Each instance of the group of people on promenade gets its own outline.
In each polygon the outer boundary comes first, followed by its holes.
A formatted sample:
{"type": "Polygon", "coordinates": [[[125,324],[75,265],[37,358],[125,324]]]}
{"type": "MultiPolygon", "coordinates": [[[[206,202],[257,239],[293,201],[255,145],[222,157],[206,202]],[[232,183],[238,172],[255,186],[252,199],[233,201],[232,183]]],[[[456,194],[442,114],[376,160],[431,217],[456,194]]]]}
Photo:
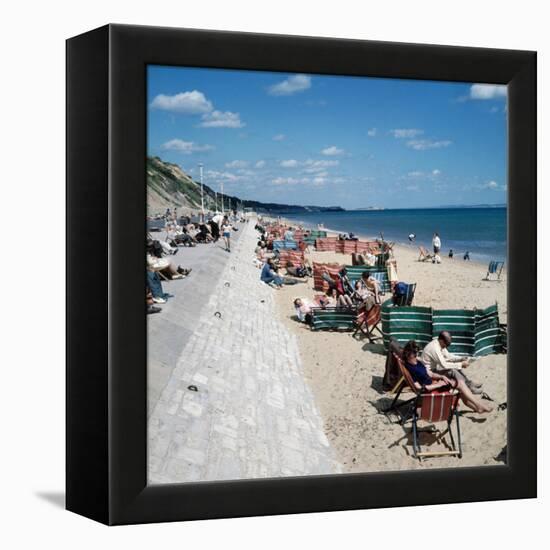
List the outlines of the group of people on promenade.
{"type": "Polygon", "coordinates": [[[176,264],[171,257],[176,255],[182,247],[194,247],[200,244],[215,243],[222,237],[224,244],[224,250],[230,253],[231,233],[236,229],[233,224],[238,218],[236,212],[222,213],[211,213],[207,215],[201,215],[197,221],[193,222],[189,216],[178,216],[176,207],[172,211],[168,208],[161,218],[164,223],[164,238],[159,237],[153,238],[152,233],[147,233],[146,254],[146,265],[147,283],[146,294],[147,314],[158,313],[162,310],[158,305],[166,302],[171,295],[163,291],[162,282],[185,278],[192,271],[176,264]]]}

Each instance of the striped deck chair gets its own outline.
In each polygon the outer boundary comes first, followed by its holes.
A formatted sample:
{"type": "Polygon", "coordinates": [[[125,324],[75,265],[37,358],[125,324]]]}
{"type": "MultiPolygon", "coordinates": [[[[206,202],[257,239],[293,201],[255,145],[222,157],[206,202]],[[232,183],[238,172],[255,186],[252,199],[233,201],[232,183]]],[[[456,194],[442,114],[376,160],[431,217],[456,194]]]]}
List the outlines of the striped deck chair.
{"type": "Polygon", "coordinates": [[[334,263],[326,263],[328,264],[313,262],[313,267],[314,289],[317,290],[321,290],[325,291],[328,290],[328,283],[324,280],[322,276],[324,272],[327,272],[329,275],[336,283],[338,278],[338,274],[342,267],[341,265],[334,263]]]}
{"type": "Polygon", "coordinates": [[[380,290],[380,294],[384,295],[391,290],[391,283],[388,276],[387,269],[376,266],[369,266],[363,265],[357,266],[353,266],[346,265],[347,274],[352,285],[355,285],[356,281],[360,279],[363,273],[368,272],[369,276],[373,276],[379,282],[380,290]]]}
{"type": "Polygon", "coordinates": [[[501,279],[501,274],[504,266],[504,262],[500,261],[491,261],[489,264],[486,277],[485,276],[484,280],[492,280],[489,278],[491,274],[496,274],[498,279],[494,279],[500,281],[501,279]]]}
{"type": "Polygon", "coordinates": [[[297,245],[296,241],[278,240],[274,240],[273,243],[273,250],[295,250],[297,249],[297,245]]]}
{"type": "Polygon", "coordinates": [[[383,338],[383,335],[380,327],[381,317],[381,306],[377,304],[367,310],[365,306],[360,307],[357,312],[356,325],[356,329],[353,335],[353,337],[360,333],[364,334],[366,336],[370,343],[372,343],[383,338]],[[379,336],[374,335],[376,330],[379,334],[379,336]]]}
{"type": "Polygon", "coordinates": [[[381,308],[382,330],[384,337],[384,346],[387,351],[391,337],[401,345],[405,344],[410,340],[415,340],[421,349],[432,340],[432,309],[429,307],[411,306],[399,307],[392,304],[391,299],[383,303],[381,308]]]}
{"type": "Polygon", "coordinates": [[[353,307],[340,308],[338,307],[328,307],[326,308],[312,308],[312,320],[311,329],[312,331],[323,330],[330,330],[351,331],[355,329],[355,323],[357,316],[357,308],[353,307]]]}
{"type": "MultiPolygon", "coordinates": [[[[455,456],[462,457],[462,446],[458,411],[459,395],[456,390],[438,391],[427,392],[424,386],[418,389],[400,356],[394,355],[405,383],[394,400],[394,407],[403,388],[408,386],[416,396],[396,406],[400,409],[405,404],[411,405],[413,442],[414,457],[419,459],[437,456],[455,456]],[[451,450],[439,451],[422,451],[418,435],[420,430],[418,425],[419,421],[434,423],[447,422],[447,429],[439,434],[439,440],[448,432],[451,440],[451,450]],[[454,438],[452,427],[453,419],[456,423],[457,445],[454,438]]],[[[403,425],[409,417],[401,414],[402,420],[403,425]]]]}
{"type": "Polygon", "coordinates": [[[406,284],[407,288],[404,294],[394,294],[392,299],[395,306],[411,306],[414,299],[415,291],[416,287],[416,283],[412,283],[410,284],[406,284]]]}
{"type": "Polygon", "coordinates": [[[449,331],[452,336],[452,342],[449,348],[449,352],[456,355],[469,356],[475,355],[475,314],[473,310],[434,310],[432,318],[432,337],[436,339],[441,331],[449,331]]]}
{"type": "Polygon", "coordinates": [[[498,307],[496,304],[485,309],[480,310],[478,309],[474,310],[475,333],[474,356],[482,356],[494,353],[505,353],[506,349],[506,334],[505,325],[499,324],[498,307]]]}

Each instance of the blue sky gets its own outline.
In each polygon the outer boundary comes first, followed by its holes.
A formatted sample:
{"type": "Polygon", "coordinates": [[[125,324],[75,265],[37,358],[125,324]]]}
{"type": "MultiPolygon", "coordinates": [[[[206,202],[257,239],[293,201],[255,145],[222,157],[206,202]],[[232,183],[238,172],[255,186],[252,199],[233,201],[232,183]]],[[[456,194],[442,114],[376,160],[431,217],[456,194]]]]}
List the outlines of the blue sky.
{"type": "Polygon", "coordinates": [[[219,191],[223,182],[225,192],[247,199],[290,204],[327,206],[336,205],[346,208],[381,207],[425,207],[454,204],[506,203],[506,87],[495,85],[349,77],[155,66],[148,66],[148,153],[177,164],[198,180],[198,163],[204,163],[204,182],[219,191]]]}

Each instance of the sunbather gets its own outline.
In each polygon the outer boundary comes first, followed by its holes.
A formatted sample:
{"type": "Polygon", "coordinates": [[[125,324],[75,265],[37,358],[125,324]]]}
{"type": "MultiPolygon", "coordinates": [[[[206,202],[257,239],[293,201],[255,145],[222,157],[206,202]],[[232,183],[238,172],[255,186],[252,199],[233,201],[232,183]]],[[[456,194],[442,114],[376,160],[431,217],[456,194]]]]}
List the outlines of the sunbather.
{"type": "Polygon", "coordinates": [[[271,286],[275,285],[274,286],[279,289],[282,288],[283,282],[283,278],[279,276],[276,272],[275,267],[272,260],[268,259],[264,265],[262,269],[260,277],[261,281],[271,286]]]}
{"type": "Polygon", "coordinates": [[[452,388],[458,390],[460,397],[466,406],[478,413],[483,414],[491,412],[492,408],[476,398],[463,380],[454,380],[440,374],[429,371],[426,367],[418,358],[418,353],[419,349],[415,341],[409,341],[405,346],[403,352],[403,359],[405,366],[410,373],[417,389],[425,388],[429,392],[436,390],[445,391],[443,390],[452,388]]]}
{"type": "Polygon", "coordinates": [[[372,276],[369,275],[368,272],[363,272],[361,276],[361,280],[365,285],[368,290],[373,293],[375,300],[376,305],[381,303],[379,294],[380,292],[380,284],[378,280],[372,276]]]}
{"type": "Polygon", "coordinates": [[[452,342],[452,337],[450,331],[442,331],[439,335],[424,347],[421,358],[423,362],[430,371],[447,377],[453,379],[464,381],[473,393],[482,393],[481,389],[481,385],[472,381],[464,374],[463,370],[469,366],[471,359],[451,354],[448,350],[452,342]]]}
{"type": "Polygon", "coordinates": [[[339,294],[337,290],[334,288],[328,290],[326,294],[328,299],[328,306],[333,307],[355,307],[349,295],[343,294],[339,294]]]}
{"type": "Polygon", "coordinates": [[[300,321],[310,325],[313,319],[311,310],[314,305],[310,303],[307,299],[301,298],[296,298],[294,301],[294,305],[297,317],[300,321]]]}

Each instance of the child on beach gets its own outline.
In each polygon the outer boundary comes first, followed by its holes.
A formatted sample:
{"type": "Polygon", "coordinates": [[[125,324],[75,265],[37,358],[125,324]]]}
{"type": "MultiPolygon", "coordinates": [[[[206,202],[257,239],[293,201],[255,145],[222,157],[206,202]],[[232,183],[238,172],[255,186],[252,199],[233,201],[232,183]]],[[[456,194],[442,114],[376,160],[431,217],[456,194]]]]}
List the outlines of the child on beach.
{"type": "Polygon", "coordinates": [[[222,226],[222,234],[224,239],[225,245],[225,250],[230,253],[230,241],[231,231],[232,227],[227,216],[226,215],[223,219],[222,226]]]}

